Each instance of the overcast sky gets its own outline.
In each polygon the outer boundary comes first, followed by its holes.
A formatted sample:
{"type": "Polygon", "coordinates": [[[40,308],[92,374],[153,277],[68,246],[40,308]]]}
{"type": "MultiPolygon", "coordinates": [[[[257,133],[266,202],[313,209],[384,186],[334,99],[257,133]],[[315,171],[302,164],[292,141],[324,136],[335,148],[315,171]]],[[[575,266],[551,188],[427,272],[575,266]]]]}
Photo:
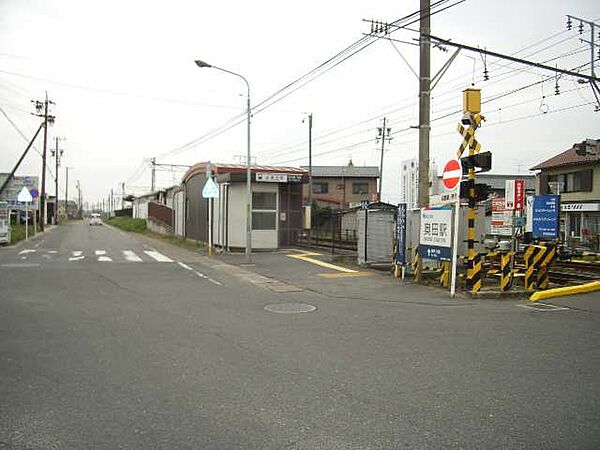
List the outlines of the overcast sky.
{"type": "MultiPolygon", "coordinates": [[[[199,59],[242,74],[250,81],[252,104],[259,102],[370,32],[369,18],[391,22],[419,9],[419,0],[323,1],[172,1],[0,0],[0,107],[29,139],[34,133],[40,120],[30,115],[30,99],[43,99],[46,91],[55,105],[56,124],[49,131],[50,138],[62,137],[61,197],[64,186],[64,166],[72,167],[69,194],[75,197],[74,182],[80,179],[86,201],[95,202],[126,182],[126,192],[140,193],[149,189],[151,174],[144,160],[156,155],[158,163],[192,164],[206,160],[229,162],[246,152],[244,124],[197,145],[174,151],[245,111],[245,86],[239,78],[211,69],[198,69],[192,61],[199,59]]],[[[313,164],[379,164],[376,128],[386,115],[394,136],[385,155],[383,200],[399,200],[399,162],[418,155],[418,132],[410,127],[418,123],[418,81],[399,53],[418,71],[418,47],[381,39],[253,118],[251,146],[259,164],[302,165],[307,163],[307,123],[302,121],[307,111],[314,114],[313,164]]],[[[580,42],[576,22],[572,31],[565,31],[566,13],[596,21],[600,19],[600,4],[597,0],[466,1],[432,17],[432,34],[464,43],[570,69],[590,62],[589,45],[580,42]]],[[[588,137],[600,138],[600,113],[594,113],[592,90],[567,76],[559,80],[560,96],[555,96],[555,79],[484,104],[482,113],[489,118],[478,134],[483,150],[493,151],[495,173],[526,173],[528,168],[588,137]]],[[[432,94],[432,120],[461,108],[461,90],[474,82],[486,100],[544,79],[550,73],[462,51],[432,94]],[[484,61],[490,78],[483,82],[484,61]]],[[[460,114],[432,121],[431,155],[440,165],[454,154],[461,140],[454,130],[460,114]]],[[[4,115],[0,114],[0,172],[9,171],[27,144],[4,115]]],[[[40,175],[41,158],[32,150],[17,174],[40,175]]],[[[180,182],[181,172],[159,172],[159,188],[180,182]]],[[[433,49],[432,75],[452,53],[433,49]]],[[[392,38],[413,43],[417,33],[403,29],[392,34],[392,38]]],[[[589,39],[589,27],[585,28],[583,37],[589,39]]]]}

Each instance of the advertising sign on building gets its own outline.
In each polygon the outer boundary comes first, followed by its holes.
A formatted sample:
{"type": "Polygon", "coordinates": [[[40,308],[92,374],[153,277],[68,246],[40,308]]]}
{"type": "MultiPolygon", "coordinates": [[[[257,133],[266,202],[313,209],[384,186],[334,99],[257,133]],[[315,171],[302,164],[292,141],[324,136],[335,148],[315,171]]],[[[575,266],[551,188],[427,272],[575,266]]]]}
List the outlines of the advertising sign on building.
{"type": "MultiPolygon", "coordinates": [[[[31,204],[29,204],[27,209],[32,210],[38,209],[38,196],[36,195],[38,186],[38,176],[14,176],[0,195],[0,201],[6,202],[8,206],[8,209],[17,210],[25,210],[25,204],[18,201],[18,196],[24,187],[32,194],[33,200],[31,204]]],[[[9,174],[0,174],[0,186],[4,183],[9,174]]]]}
{"type": "Polygon", "coordinates": [[[542,196],[535,196],[533,201],[532,214],[532,233],[534,238],[546,238],[550,239],[554,238],[558,238],[559,232],[559,223],[560,197],[557,195],[546,195],[542,196]]]}
{"type": "Polygon", "coordinates": [[[419,254],[422,258],[447,261],[451,261],[451,232],[452,210],[450,207],[441,207],[439,208],[425,208],[421,209],[420,239],[419,254]]]}
{"type": "Polygon", "coordinates": [[[283,183],[287,183],[288,179],[288,175],[284,173],[256,173],[256,182],[268,182],[283,183]]]}
{"type": "Polygon", "coordinates": [[[525,188],[524,180],[506,180],[505,185],[505,208],[508,210],[515,210],[519,211],[523,210],[524,206],[524,202],[525,188]]]}
{"type": "Polygon", "coordinates": [[[512,236],[513,232],[513,210],[507,209],[505,205],[505,198],[493,198],[492,201],[491,234],[493,235],[512,236]]]}
{"type": "Polygon", "coordinates": [[[406,237],[407,203],[399,203],[397,211],[396,232],[396,244],[397,242],[395,259],[397,264],[404,265],[406,262],[406,237]]]}

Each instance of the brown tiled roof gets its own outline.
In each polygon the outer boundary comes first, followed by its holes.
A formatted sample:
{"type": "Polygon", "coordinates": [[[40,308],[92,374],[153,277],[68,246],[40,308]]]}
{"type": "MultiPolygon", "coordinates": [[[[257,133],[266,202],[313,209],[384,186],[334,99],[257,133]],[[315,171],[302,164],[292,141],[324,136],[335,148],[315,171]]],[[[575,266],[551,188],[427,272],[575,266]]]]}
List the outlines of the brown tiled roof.
{"type": "Polygon", "coordinates": [[[573,147],[531,168],[530,170],[536,170],[547,169],[565,166],[588,164],[595,162],[600,162],[600,149],[597,149],[596,154],[581,156],[576,153],[575,147],[573,147]]]}

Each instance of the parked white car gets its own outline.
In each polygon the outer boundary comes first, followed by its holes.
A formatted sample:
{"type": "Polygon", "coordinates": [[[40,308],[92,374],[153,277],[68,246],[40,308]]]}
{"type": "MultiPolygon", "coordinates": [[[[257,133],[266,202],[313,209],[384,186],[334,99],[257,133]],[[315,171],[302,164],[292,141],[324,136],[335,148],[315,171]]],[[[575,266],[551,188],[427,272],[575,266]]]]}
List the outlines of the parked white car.
{"type": "Polygon", "coordinates": [[[96,213],[92,213],[90,216],[89,221],[89,225],[102,225],[103,223],[101,217],[101,215],[96,213]]]}

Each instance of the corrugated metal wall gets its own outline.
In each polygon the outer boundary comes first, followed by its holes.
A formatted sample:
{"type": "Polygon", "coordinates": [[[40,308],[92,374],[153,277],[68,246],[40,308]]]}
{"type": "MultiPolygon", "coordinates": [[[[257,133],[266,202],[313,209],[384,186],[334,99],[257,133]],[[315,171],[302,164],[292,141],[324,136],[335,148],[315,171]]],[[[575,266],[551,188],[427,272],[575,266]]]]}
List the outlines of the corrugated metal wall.
{"type": "Polygon", "coordinates": [[[185,226],[187,238],[207,242],[208,240],[208,203],[207,199],[202,198],[202,190],[206,182],[206,178],[204,174],[196,174],[189,178],[185,184],[186,202],[187,200],[185,226]]]}
{"type": "Polygon", "coordinates": [[[358,242],[357,246],[358,254],[358,264],[390,263],[392,261],[395,229],[394,211],[388,210],[359,210],[357,215],[358,219],[358,242]]]}

